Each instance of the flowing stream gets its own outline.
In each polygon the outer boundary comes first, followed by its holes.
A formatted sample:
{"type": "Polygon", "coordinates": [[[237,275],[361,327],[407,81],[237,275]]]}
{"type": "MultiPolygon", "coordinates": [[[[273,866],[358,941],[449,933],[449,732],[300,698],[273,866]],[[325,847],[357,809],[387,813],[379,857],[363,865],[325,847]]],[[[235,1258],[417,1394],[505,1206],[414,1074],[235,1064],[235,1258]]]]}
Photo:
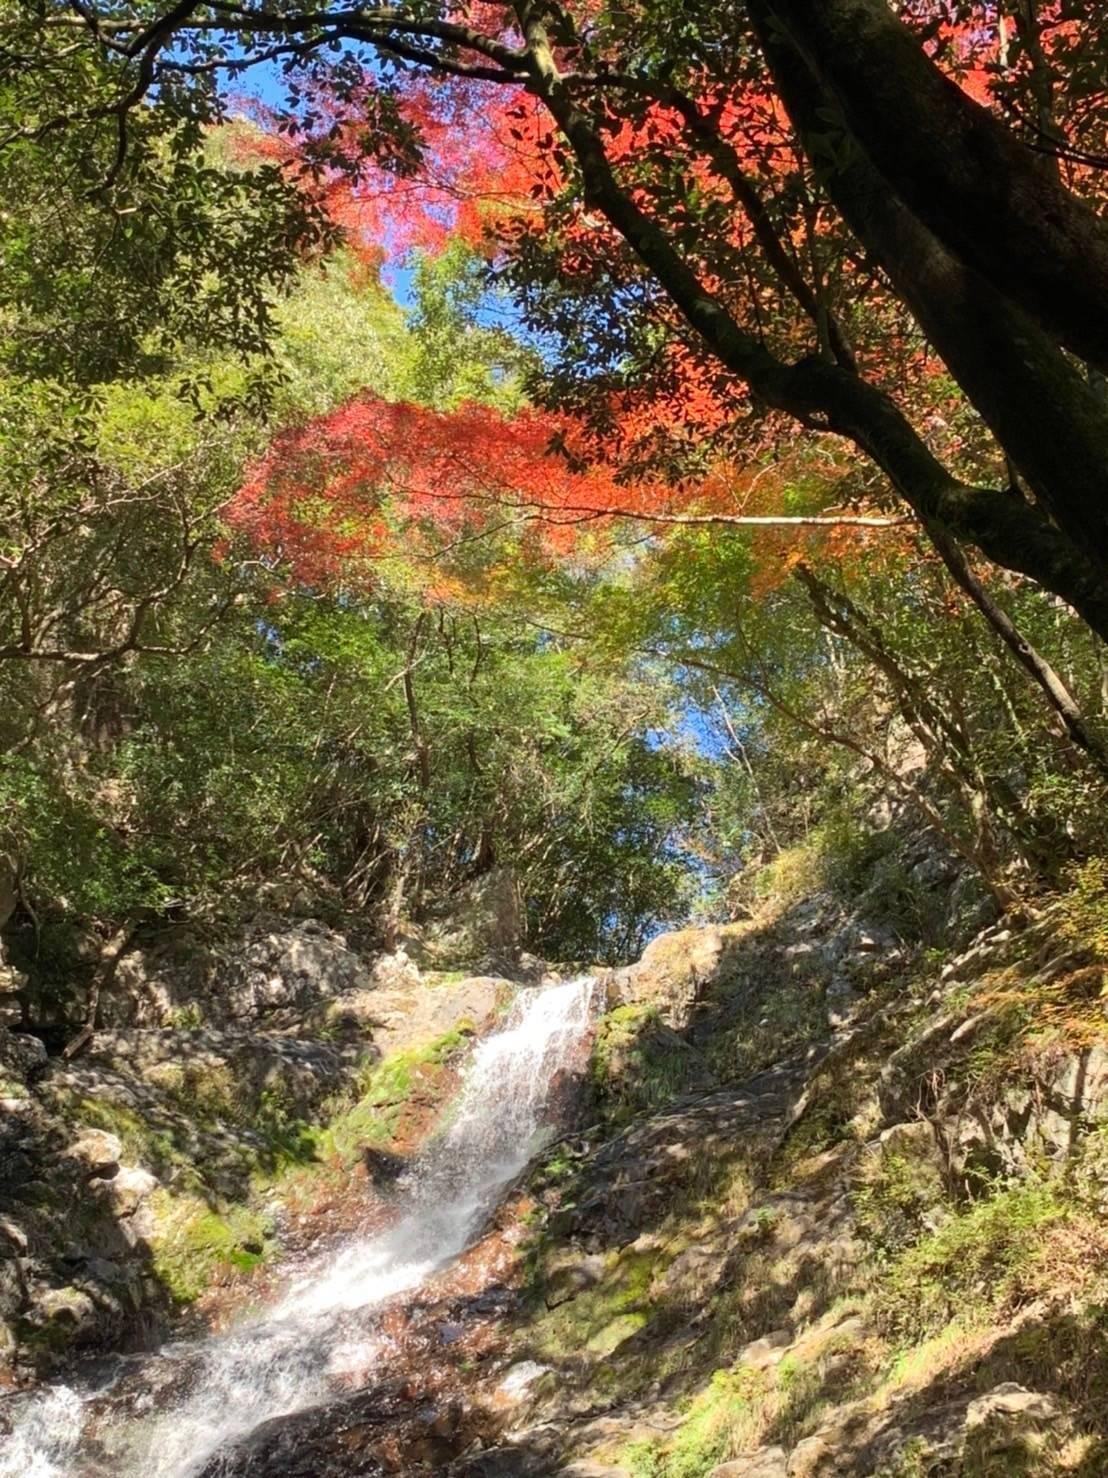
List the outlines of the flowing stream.
{"type": "Polygon", "coordinates": [[[273,1306],[215,1337],[171,1343],[146,1361],[175,1362],[169,1401],[142,1395],[142,1366],[119,1379],[140,1394],[129,1396],[122,1413],[103,1415],[103,1386],[53,1385],[28,1396],[0,1453],[0,1478],[76,1478],[108,1472],[126,1478],[193,1478],[221,1448],[270,1419],[316,1405],[335,1392],[344,1373],[372,1362],[372,1331],[352,1327],[351,1312],[370,1309],[418,1288],[468,1247],[507,1186],[526,1166],[549,1131],[557,1082],[575,1064],[591,1019],[595,982],[586,977],[549,987],[520,991],[501,1030],[477,1043],[447,1125],[431,1143],[401,1184],[396,1216],[387,1227],[300,1266],[273,1306]]]}

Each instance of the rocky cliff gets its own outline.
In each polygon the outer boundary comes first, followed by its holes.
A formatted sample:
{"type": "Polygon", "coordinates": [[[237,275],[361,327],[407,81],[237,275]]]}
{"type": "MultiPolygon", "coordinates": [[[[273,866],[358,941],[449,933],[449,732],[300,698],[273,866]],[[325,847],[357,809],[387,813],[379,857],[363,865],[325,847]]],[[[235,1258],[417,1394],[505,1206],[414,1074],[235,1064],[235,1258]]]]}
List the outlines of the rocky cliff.
{"type": "Polygon", "coordinates": [[[1106,1281],[1108,1170],[1108,1040],[1103,973],[1049,914],[1019,930],[990,926],[954,957],[907,949],[881,926],[818,896],[735,925],[666,936],[611,983],[618,1001],[599,1024],[593,1070],[597,1124],[561,1146],[533,1182],[539,1206],[524,1301],[510,1346],[531,1377],[499,1454],[476,1459],[469,1473],[560,1473],[587,1478],[820,1478],[841,1475],[1103,1474],[1108,1468],[1106,1281]]]}

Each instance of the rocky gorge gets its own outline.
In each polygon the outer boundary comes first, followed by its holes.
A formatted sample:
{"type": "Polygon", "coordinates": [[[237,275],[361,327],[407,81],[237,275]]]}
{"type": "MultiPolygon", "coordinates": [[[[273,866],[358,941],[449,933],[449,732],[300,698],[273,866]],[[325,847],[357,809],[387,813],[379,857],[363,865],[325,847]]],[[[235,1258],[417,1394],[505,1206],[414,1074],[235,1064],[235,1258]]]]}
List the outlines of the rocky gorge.
{"type": "MultiPolygon", "coordinates": [[[[1002,924],[968,920],[958,952],[924,949],[868,900],[778,885],[737,920],[659,935],[636,965],[591,972],[590,1005],[526,1125],[547,1124],[547,1148],[520,1146],[485,1204],[461,1163],[442,1163],[482,1052],[509,1038],[520,1000],[554,999],[575,973],[473,941],[453,972],[414,938],[387,954],[367,952],[331,924],[260,914],[215,952],[154,944],[120,963],[102,1030],[68,1059],[25,1031],[5,1029],[1,1212],[4,1379],[0,1429],[26,1471],[99,1475],[120,1470],[110,1436],[121,1425],[181,1422],[180,1389],[201,1388],[218,1342],[266,1339],[236,1354],[233,1381],[271,1390],[270,1354],[292,1289],[329,1287],[328,1381],[296,1399],[265,1401],[206,1455],[184,1443],[168,1472],[231,1476],[420,1473],[645,1478],[813,1478],[836,1474],[1100,1474],[1108,1458],[1100,1350],[1108,1165],[1108,1034],[1101,967],[1056,910],[1002,924]],[[400,1226],[404,1269],[439,1210],[465,1202],[469,1218],[449,1251],[365,1301],[356,1290],[382,1275],[381,1244],[400,1226]],[[76,1418],[83,1436],[51,1467],[28,1467],[76,1418]],[[434,1200],[410,1200],[413,1165],[434,1200]]],[[[519,1101],[522,1081],[504,1058],[481,1093],[519,1101]]]]}

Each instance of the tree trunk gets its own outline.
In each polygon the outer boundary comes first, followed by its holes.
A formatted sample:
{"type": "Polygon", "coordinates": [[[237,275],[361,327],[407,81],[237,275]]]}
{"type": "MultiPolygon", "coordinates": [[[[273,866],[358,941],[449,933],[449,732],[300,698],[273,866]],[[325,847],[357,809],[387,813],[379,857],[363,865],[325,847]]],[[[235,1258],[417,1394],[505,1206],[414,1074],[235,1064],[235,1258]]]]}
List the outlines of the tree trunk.
{"type": "Polygon", "coordinates": [[[1053,336],[1084,360],[1108,370],[1108,224],[1064,186],[1050,160],[1019,139],[1003,121],[969,97],[927,57],[919,42],[883,0],[747,0],[760,36],[783,32],[820,81],[858,144],[913,213],[958,257],[1034,317],[1053,336]]]}
{"type": "MultiPolygon", "coordinates": [[[[1036,322],[944,247],[896,196],[874,166],[847,140],[840,152],[843,162],[826,176],[823,184],[856,236],[884,267],[893,285],[1032,492],[1079,549],[1098,563],[1103,578],[1108,581],[1108,404],[1036,322]]],[[[814,143],[829,132],[828,100],[800,57],[770,36],[764,43],[784,101],[809,157],[820,157],[814,143]]]]}

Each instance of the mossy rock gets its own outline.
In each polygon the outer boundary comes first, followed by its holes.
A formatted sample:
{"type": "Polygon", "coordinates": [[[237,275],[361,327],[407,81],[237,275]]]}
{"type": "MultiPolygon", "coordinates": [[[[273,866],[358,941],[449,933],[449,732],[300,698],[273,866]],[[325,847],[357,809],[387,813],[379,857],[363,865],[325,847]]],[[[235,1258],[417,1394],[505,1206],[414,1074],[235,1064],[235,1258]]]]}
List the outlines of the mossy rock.
{"type": "Polygon", "coordinates": [[[657,1007],[646,1003],[620,1005],[601,1018],[595,1034],[589,1073],[599,1111],[611,1122],[623,1123],[642,1110],[664,1106],[680,1093],[713,1087],[713,1080],[700,1054],[662,1020],[657,1007]]]}
{"type": "Polygon", "coordinates": [[[190,1304],[230,1273],[250,1271],[269,1256],[274,1246],[272,1224],[266,1215],[249,1207],[233,1205],[221,1211],[192,1195],[176,1196],[164,1189],[150,1196],[151,1229],[148,1238],[154,1272],[177,1304],[190,1304]]]}

